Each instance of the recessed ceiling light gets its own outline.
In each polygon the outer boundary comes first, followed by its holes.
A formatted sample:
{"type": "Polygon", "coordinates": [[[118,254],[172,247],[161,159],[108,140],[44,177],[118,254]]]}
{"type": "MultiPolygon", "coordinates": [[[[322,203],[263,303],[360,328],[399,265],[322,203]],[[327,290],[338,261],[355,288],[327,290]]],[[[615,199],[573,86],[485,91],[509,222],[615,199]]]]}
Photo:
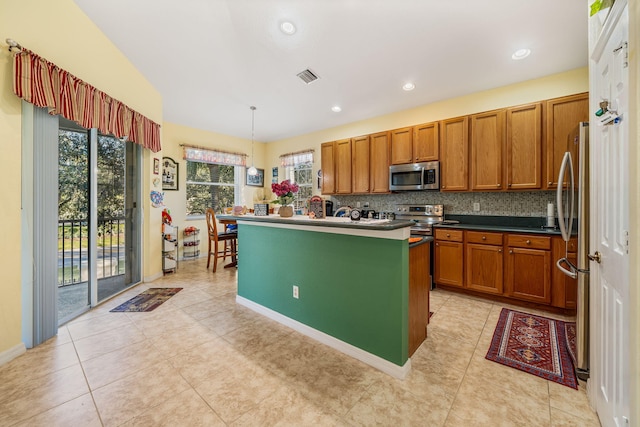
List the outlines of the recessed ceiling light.
{"type": "Polygon", "coordinates": [[[341,107],[337,105],[336,105],[331,108],[332,111],[337,113],[342,111],[341,107]]]}
{"type": "Polygon", "coordinates": [[[529,56],[531,52],[531,50],[529,49],[519,49],[512,54],[512,59],[516,60],[520,60],[525,58],[529,56]]]}
{"type": "Polygon", "coordinates": [[[413,91],[411,90],[415,89],[415,85],[413,83],[409,82],[403,85],[402,89],[406,91],[413,91]]]}
{"type": "Polygon", "coordinates": [[[288,35],[292,35],[296,32],[296,28],[293,23],[292,23],[288,21],[285,21],[281,23],[280,28],[282,32],[288,35]]]}

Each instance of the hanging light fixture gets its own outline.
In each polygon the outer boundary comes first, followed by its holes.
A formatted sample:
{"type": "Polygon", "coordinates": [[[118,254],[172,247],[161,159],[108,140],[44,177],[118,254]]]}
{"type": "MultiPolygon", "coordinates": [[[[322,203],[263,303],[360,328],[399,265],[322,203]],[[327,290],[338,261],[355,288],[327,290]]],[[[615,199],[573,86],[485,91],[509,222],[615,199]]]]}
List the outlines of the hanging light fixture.
{"type": "Polygon", "coordinates": [[[249,107],[252,111],[252,132],[251,136],[252,152],[251,159],[252,165],[248,170],[248,174],[254,176],[258,174],[258,172],[255,166],[254,165],[254,120],[256,107],[254,106],[249,107]]]}

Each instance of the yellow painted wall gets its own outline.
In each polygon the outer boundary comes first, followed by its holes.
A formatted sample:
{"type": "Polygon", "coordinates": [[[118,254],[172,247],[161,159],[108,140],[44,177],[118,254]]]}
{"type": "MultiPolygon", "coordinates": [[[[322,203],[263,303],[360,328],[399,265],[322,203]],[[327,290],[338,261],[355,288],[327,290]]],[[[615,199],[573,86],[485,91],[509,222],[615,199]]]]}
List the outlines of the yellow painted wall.
{"type": "MultiPolygon", "coordinates": [[[[267,144],[266,163],[266,170],[279,165],[279,156],[285,153],[298,151],[304,149],[314,149],[314,174],[320,167],[320,147],[321,143],[424,123],[510,106],[522,104],[576,93],[587,92],[589,87],[588,68],[586,67],[533,80],[450,99],[387,115],[324,130],[267,144]]],[[[313,190],[319,194],[319,190],[313,190]]]]}
{"type": "MultiPolygon", "coordinates": [[[[201,230],[200,239],[201,256],[205,256],[207,248],[206,223],[204,218],[186,220],[186,162],[183,158],[183,144],[237,153],[243,153],[247,155],[247,165],[251,166],[251,140],[244,139],[193,128],[166,122],[163,125],[163,147],[162,156],[170,157],[179,164],[179,180],[178,191],[165,191],[164,202],[166,207],[170,210],[173,223],[182,229],[189,226],[195,226],[201,230]]],[[[252,208],[255,201],[261,200],[264,193],[262,188],[242,185],[239,204],[252,208]]],[[[265,144],[256,141],[254,145],[255,167],[263,168],[265,144]]],[[[265,184],[267,181],[267,175],[265,171],[265,184]]],[[[244,173],[241,181],[244,182],[244,173]]],[[[182,239],[182,231],[179,238],[182,239]]],[[[180,258],[182,253],[180,248],[180,258]]]]}
{"type": "MultiPolygon", "coordinates": [[[[12,38],[24,46],[133,108],[158,123],[162,122],[162,97],[81,11],[72,0],[0,0],[0,156],[3,160],[3,178],[0,182],[0,192],[3,207],[0,211],[0,223],[4,224],[4,244],[0,245],[0,270],[2,274],[0,287],[0,354],[21,344],[21,276],[20,272],[21,222],[21,102],[12,92],[12,59],[4,43],[5,38],[12,38]]],[[[151,241],[152,245],[145,245],[144,264],[144,276],[152,276],[161,270],[160,257],[156,255],[160,250],[160,239],[148,239],[150,229],[156,231],[160,228],[160,213],[152,214],[148,196],[144,200],[145,217],[144,242],[151,241]]],[[[149,150],[145,150],[144,161],[146,177],[152,175],[152,157],[149,150]]],[[[144,183],[144,194],[149,194],[149,178],[144,183]]]]}

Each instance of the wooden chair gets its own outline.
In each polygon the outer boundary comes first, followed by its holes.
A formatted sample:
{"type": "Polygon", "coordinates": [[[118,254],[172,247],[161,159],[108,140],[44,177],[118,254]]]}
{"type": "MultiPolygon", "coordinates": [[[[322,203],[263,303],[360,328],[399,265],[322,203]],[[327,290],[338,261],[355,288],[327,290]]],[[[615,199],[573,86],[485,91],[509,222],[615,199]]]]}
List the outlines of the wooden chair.
{"type": "Polygon", "coordinates": [[[215,218],[215,214],[213,208],[208,208],[206,211],[206,217],[209,239],[208,251],[207,270],[209,267],[212,253],[214,255],[213,272],[216,272],[218,259],[226,254],[231,255],[233,261],[235,262],[237,255],[237,232],[218,232],[217,227],[217,222],[215,218]],[[219,247],[219,242],[229,242],[230,244],[228,248],[226,246],[221,249],[219,247]]]}

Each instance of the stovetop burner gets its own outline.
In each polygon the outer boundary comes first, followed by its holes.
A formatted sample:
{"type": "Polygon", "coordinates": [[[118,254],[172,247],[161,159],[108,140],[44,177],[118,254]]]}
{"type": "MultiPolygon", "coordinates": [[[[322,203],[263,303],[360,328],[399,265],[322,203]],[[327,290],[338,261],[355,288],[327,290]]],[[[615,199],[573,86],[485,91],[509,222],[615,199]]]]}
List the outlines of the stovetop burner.
{"type": "Polygon", "coordinates": [[[413,221],[415,222],[415,226],[411,227],[411,234],[432,235],[432,225],[440,223],[443,221],[443,204],[432,205],[397,204],[395,210],[397,219],[401,219],[413,221]]]}

